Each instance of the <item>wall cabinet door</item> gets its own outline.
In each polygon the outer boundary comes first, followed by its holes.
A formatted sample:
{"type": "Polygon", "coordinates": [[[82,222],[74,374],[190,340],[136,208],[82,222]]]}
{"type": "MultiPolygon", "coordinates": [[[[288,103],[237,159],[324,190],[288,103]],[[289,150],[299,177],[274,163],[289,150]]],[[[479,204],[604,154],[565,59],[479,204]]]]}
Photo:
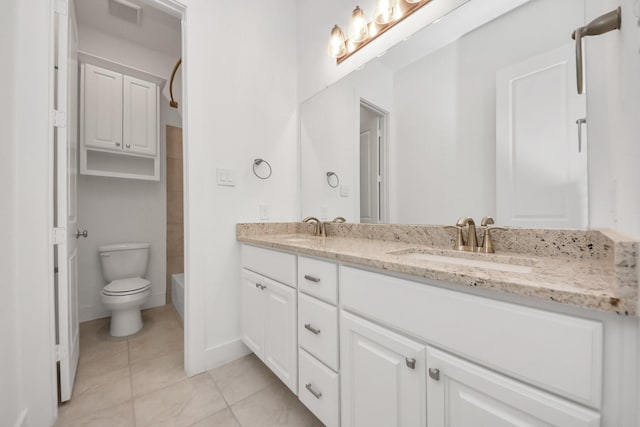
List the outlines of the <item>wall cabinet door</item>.
{"type": "Polygon", "coordinates": [[[266,300],[266,321],[265,350],[264,363],[297,395],[297,324],[296,320],[297,306],[297,295],[296,290],[266,278],[264,283],[267,287],[266,300]]]}
{"type": "MultiPolygon", "coordinates": [[[[425,346],[346,312],[342,311],[340,320],[341,340],[341,381],[342,427],[409,427],[426,425],[426,413],[425,346]]],[[[430,424],[435,426],[444,424],[430,424]]]]}
{"type": "Polygon", "coordinates": [[[427,348],[427,362],[428,372],[427,387],[428,405],[427,410],[429,426],[469,427],[485,426],[499,427],[530,426],[594,427],[600,425],[600,415],[596,412],[506,377],[436,349],[427,348]]]}
{"type": "Polygon", "coordinates": [[[264,359],[265,351],[264,352],[266,304],[266,291],[262,289],[263,283],[263,277],[247,270],[242,270],[241,300],[241,337],[243,341],[260,359],[264,359]]]}
{"type": "Polygon", "coordinates": [[[124,151],[133,153],[154,156],[157,151],[158,114],[157,101],[157,87],[155,84],[128,76],[123,76],[123,145],[124,151]]]}
{"type": "Polygon", "coordinates": [[[84,146],[102,149],[122,151],[122,74],[84,63],[83,74],[83,116],[84,120],[83,137],[84,146]]]}

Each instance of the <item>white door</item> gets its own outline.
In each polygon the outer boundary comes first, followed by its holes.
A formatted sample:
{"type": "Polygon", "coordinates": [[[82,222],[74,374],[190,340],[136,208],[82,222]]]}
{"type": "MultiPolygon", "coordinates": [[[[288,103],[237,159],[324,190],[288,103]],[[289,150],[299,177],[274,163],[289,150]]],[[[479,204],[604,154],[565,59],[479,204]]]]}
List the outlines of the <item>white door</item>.
{"type": "Polygon", "coordinates": [[[586,118],[586,95],[576,95],[576,83],[574,45],[569,44],[501,70],[497,74],[496,122],[497,190],[497,221],[502,225],[529,227],[547,227],[580,228],[588,226],[588,194],[586,128],[579,134],[577,121],[586,118]]]}
{"type": "Polygon", "coordinates": [[[280,283],[267,279],[264,284],[267,288],[266,310],[265,356],[263,362],[297,395],[297,323],[296,319],[297,307],[296,290],[280,283]]]}
{"type": "Polygon", "coordinates": [[[123,78],[122,74],[88,64],[83,64],[82,72],[83,84],[82,109],[83,117],[83,136],[85,146],[102,149],[120,151],[122,150],[122,120],[123,78]]]}
{"type": "Polygon", "coordinates": [[[600,415],[596,412],[506,377],[438,350],[428,347],[427,352],[427,366],[429,370],[427,382],[427,402],[428,426],[467,427],[514,427],[519,426],[538,427],[593,427],[600,426],[600,415]]]}
{"type": "Polygon", "coordinates": [[[77,276],[77,248],[75,232],[77,228],[77,190],[76,180],[77,176],[78,128],[77,109],[78,91],[77,31],[74,15],[60,2],[56,4],[63,9],[56,10],[57,37],[56,42],[56,110],[59,112],[55,129],[56,159],[55,198],[56,256],[58,273],[56,278],[57,296],[56,306],[57,324],[57,350],[59,365],[59,380],[60,398],[63,403],[71,398],[79,357],[79,332],[77,276]]]}
{"type": "Polygon", "coordinates": [[[266,286],[263,282],[265,277],[243,269],[242,274],[241,297],[241,336],[244,343],[262,360],[264,360],[265,319],[266,317],[265,309],[266,303],[266,286]],[[265,285],[265,289],[261,288],[265,285]]]}
{"type": "Polygon", "coordinates": [[[426,425],[426,409],[425,346],[348,313],[342,311],[340,327],[341,333],[341,381],[342,427],[409,427],[426,425]]]}
{"type": "Polygon", "coordinates": [[[380,223],[380,184],[379,180],[380,172],[380,119],[377,114],[368,108],[361,106],[360,111],[360,219],[361,223],[380,223]]]}
{"type": "Polygon", "coordinates": [[[128,152],[153,156],[157,153],[158,116],[159,112],[157,107],[158,87],[153,83],[127,76],[123,76],[123,138],[124,150],[128,152]]]}

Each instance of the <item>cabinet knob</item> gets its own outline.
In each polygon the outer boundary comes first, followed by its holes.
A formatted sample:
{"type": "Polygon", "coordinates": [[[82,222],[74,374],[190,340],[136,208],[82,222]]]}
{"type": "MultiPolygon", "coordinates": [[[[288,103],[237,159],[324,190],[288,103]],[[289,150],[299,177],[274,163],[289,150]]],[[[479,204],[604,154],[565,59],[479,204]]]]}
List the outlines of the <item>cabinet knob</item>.
{"type": "Polygon", "coordinates": [[[130,144],[126,144],[126,148],[130,148],[132,146],[130,144]]]}
{"type": "Polygon", "coordinates": [[[259,283],[255,283],[256,288],[263,290],[267,289],[265,288],[267,287],[259,283]]]}
{"type": "Polygon", "coordinates": [[[120,145],[120,142],[116,142],[115,145],[118,147],[120,147],[121,143],[120,145]]]}
{"type": "Polygon", "coordinates": [[[84,230],[77,229],[75,233],[74,234],[75,238],[78,239],[81,237],[87,238],[88,236],[88,232],[85,228],[84,230]]]}
{"type": "Polygon", "coordinates": [[[429,377],[437,381],[439,381],[440,377],[440,374],[439,369],[435,368],[429,368],[428,371],[429,377]]]}
{"type": "Polygon", "coordinates": [[[411,369],[415,369],[416,365],[416,359],[414,358],[408,358],[408,356],[405,360],[406,362],[406,366],[411,369]]]}

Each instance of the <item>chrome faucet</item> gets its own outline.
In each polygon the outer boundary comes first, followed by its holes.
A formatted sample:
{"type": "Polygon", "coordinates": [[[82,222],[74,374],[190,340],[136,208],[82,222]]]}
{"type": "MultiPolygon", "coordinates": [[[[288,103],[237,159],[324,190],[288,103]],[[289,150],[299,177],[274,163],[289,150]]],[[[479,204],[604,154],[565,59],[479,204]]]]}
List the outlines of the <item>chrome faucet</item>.
{"type": "Polygon", "coordinates": [[[309,217],[304,218],[302,222],[305,223],[313,223],[314,225],[314,234],[315,236],[319,236],[319,235],[324,237],[326,236],[326,232],[324,223],[316,218],[316,217],[309,216],[309,217]]]}

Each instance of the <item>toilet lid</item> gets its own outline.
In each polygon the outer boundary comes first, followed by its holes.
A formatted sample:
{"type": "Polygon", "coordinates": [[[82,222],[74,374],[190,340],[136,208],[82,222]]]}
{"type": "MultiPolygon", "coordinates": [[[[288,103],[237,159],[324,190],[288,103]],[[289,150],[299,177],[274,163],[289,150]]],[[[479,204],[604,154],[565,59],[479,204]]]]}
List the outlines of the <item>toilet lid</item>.
{"type": "Polygon", "coordinates": [[[150,281],[139,277],[134,277],[136,278],[131,278],[115,280],[111,282],[104,287],[104,293],[114,295],[120,295],[130,293],[137,292],[145,290],[150,287],[150,281]]]}

